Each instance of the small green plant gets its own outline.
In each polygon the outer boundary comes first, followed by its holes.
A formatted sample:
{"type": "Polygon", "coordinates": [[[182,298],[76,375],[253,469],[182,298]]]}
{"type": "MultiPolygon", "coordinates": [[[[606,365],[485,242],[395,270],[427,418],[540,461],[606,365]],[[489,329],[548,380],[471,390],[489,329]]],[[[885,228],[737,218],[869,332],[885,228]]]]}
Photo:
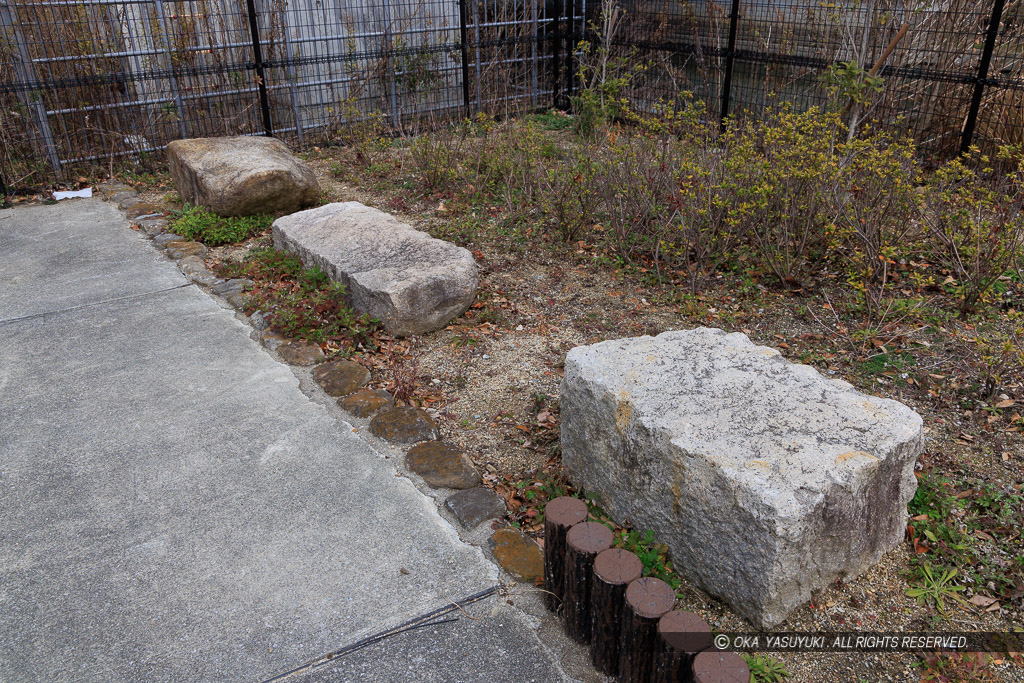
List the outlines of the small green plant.
{"type": "Polygon", "coordinates": [[[964,599],[960,595],[966,588],[962,585],[957,585],[954,581],[959,573],[956,568],[945,568],[933,569],[930,563],[926,562],[918,569],[918,585],[907,590],[906,595],[915,599],[922,605],[936,607],[940,613],[948,618],[946,610],[946,601],[951,600],[964,603],[964,599]]]}
{"type": "Polygon", "coordinates": [[[655,577],[664,581],[676,591],[681,582],[679,577],[674,573],[669,559],[667,546],[657,543],[652,529],[642,533],[636,530],[622,531],[616,546],[634,553],[640,560],[643,566],[643,575],[655,577]]]}
{"type": "Polygon", "coordinates": [[[179,216],[171,222],[169,229],[174,233],[190,239],[199,241],[209,246],[216,246],[241,242],[268,230],[274,218],[265,214],[243,217],[222,217],[203,207],[193,206],[186,206],[179,216]]]}
{"type": "Polygon", "coordinates": [[[1024,318],[1021,313],[1011,311],[1006,314],[1006,320],[1012,323],[1012,327],[997,329],[987,333],[978,335],[975,341],[979,357],[978,370],[982,398],[989,399],[994,395],[998,387],[1006,383],[1009,378],[1021,376],[1024,372],[1024,326],[1021,322],[1024,318]]]}
{"type": "Polygon", "coordinates": [[[245,309],[248,314],[260,309],[267,314],[272,327],[289,337],[320,342],[332,341],[351,348],[361,343],[367,343],[378,322],[368,316],[357,314],[348,304],[344,285],[332,282],[319,267],[305,268],[298,257],[269,248],[259,248],[252,251],[243,262],[224,265],[218,270],[221,277],[245,277],[253,280],[255,285],[248,298],[245,309]]]}
{"type": "Polygon", "coordinates": [[[777,683],[791,676],[791,675],[783,663],[769,656],[743,653],[739,654],[746,662],[751,674],[751,683],[777,683]]]}

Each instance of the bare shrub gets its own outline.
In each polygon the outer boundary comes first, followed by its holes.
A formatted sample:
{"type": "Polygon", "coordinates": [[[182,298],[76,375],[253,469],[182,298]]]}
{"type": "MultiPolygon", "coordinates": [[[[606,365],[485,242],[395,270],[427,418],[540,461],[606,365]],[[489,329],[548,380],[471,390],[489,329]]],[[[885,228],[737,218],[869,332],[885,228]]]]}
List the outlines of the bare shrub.
{"type": "Polygon", "coordinates": [[[956,281],[954,285],[961,301],[960,314],[965,316],[973,311],[981,299],[1004,273],[1019,261],[1024,244],[1024,157],[1019,150],[1001,148],[997,159],[1013,169],[1006,173],[994,169],[992,164],[995,160],[976,152],[967,160],[955,159],[936,170],[927,187],[924,221],[932,246],[932,257],[952,273],[956,281]]]}

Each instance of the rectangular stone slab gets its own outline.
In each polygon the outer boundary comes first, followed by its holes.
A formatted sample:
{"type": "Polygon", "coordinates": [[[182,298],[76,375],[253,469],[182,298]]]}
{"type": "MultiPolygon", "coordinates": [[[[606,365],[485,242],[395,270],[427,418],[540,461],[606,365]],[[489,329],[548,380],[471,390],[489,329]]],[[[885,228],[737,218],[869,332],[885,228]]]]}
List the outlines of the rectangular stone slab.
{"type": "Polygon", "coordinates": [[[388,214],[357,202],[330,204],[279,218],[272,227],[275,248],[299,255],[306,267],[319,266],[333,280],[345,284],[354,308],[381,320],[392,334],[403,336],[437,330],[467,310],[472,303],[477,289],[478,273],[472,254],[467,250],[419,231],[388,214]]]}
{"type": "Polygon", "coordinates": [[[912,468],[922,447],[922,420],[914,411],[895,401],[863,395],[846,382],[827,379],[811,367],[787,362],[776,350],[754,345],[744,334],[702,328],[576,347],[567,355],[561,397],[563,462],[573,482],[592,494],[617,521],[652,530],[669,548],[676,568],[759,627],[772,627],[834,580],[859,575],[904,538],[907,504],[917,488],[912,468]]]}

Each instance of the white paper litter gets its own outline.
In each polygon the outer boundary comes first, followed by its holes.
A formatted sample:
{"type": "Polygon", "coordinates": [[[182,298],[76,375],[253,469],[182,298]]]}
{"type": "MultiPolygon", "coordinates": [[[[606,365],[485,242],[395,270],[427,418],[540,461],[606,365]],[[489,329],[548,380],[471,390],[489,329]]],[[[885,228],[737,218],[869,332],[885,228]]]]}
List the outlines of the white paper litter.
{"type": "Polygon", "coordinates": [[[55,200],[60,200],[74,198],[92,198],[92,188],[88,187],[77,191],[57,191],[53,192],[55,200]]]}

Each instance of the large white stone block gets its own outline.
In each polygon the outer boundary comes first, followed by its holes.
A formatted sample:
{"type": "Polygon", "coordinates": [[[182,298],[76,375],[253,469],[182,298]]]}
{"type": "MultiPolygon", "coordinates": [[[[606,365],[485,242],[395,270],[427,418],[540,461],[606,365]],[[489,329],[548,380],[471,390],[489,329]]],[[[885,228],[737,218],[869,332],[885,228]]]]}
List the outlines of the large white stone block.
{"type": "Polygon", "coordinates": [[[724,600],[758,627],[771,627],[836,579],[859,575],[904,538],[907,504],[917,487],[912,468],[922,447],[922,420],[914,411],[895,401],[863,395],[844,381],[827,379],[810,367],[789,362],[773,349],[754,345],[745,335],[703,328],[577,347],[567,355],[561,397],[563,462],[573,482],[591,492],[615,519],[642,529],[650,528],[669,546],[675,566],[708,592],[724,600]]]}
{"type": "Polygon", "coordinates": [[[478,267],[469,251],[415,229],[390,215],[357,202],[331,204],[285,216],[275,221],[272,228],[275,247],[298,254],[307,268],[317,264],[331,279],[346,284],[354,308],[380,319],[393,335],[412,335],[439,329],[468,309],[474,299],[478,282],[478,267]]]}

